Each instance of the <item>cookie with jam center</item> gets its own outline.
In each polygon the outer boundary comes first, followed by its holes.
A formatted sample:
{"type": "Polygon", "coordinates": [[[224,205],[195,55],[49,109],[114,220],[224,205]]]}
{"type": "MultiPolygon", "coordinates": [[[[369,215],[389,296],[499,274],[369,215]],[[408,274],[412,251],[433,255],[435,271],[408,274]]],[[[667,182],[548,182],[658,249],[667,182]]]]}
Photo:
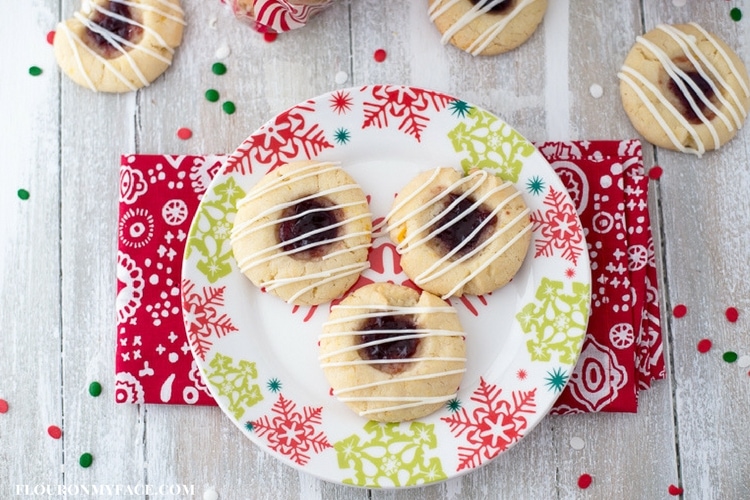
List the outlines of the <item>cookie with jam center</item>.
{"type": "Polygon", "coordinates": [[[82,0],[81,10],[75,13],[73,17],[57,25],[53,48],[57,62],[62,71],[76,83],[95,91],[118,93],[133,91],[148,85],[165,71],[171,64],[175,50],[181,43],[184,24],[184,13],[178,0],[82,0]]]}
{"type": "Polygon", "coordinates": [[[385,422],[397,422],[419,418],[433,413],[455,397],[465,369],[465,337],[455,309],[433,294],[390,283],[372,283],[354,291],[338,304],[334,306],[320,336],[319,347],[321,366],[335,396],[364,418],[385,422]]]}
{"type": "Polygon", "coordinates": [[[483,170],[475,170],[464,176],[453,168],[442,167],[416,175],[396,196],[391,210],[386,217],[386,228],[401,257],[401,265],[408,277],[419,287],[444,298],[466,294],[482,295],[491,292],[507,284],[518,271],[525,259],[531,238],[530,211],[521,194],[513,185],[483,170]]]}
{"type": "Polygon", "coordinates": [[[372,222],[367,199],[359,184],[338,163],[315,161],[300,161],[284,165],[267,173],[239,202],[231,235],[232,250],[239,269],[258,287],[281,298],[290,304],[313,305],[330,301],[341,296],[353,285],[368,266],[367,256],[371,241],[372,222]]]}
{"type": "Polygon", "coordinates": [[[530,38],[541,22],[547,9],[547,0],[429,0],[428,12],[430,19],[442,34],[442,44],[449,43],[473,55],[497,55],[514,49],[530,38]]]}
{"type": "Polygon", "coordinates": [[[750,82],[745,65],[726,43],[697,24],[691,23],[679,25],[660,25],[638,38],[627,56],[619,73],[621,98],[624,109],[635,129],[649,142],[657,146],[700,156],[707,151],[716,150],[734,137],[745,122],[750,106],[750,82]]]}

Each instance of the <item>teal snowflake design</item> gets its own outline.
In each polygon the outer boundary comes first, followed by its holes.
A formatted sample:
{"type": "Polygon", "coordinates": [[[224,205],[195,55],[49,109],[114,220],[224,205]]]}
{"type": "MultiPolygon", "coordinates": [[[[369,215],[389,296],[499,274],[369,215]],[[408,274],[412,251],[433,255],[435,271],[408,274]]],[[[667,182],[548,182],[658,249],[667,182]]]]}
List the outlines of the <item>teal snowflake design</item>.
{"type": "Polygon", "coordinates": [[[542,178],[538,176],[534,176],[528,180],[526,186],[528,190],[531,194],[537,195],[542,194],[545,189],[545,183],[542,178]]]}
{"type": "Polygon", "coordinates": [[[546,380],[546,385],[550,391],[561,392],[567,383],[568,377],[566,373],[559,367],[547,373],[548,377],[544,379],[546,380]]]}
{"type": "Polygon", "coordinates": [[[452,115],[457,116],[461,118],[465,118],[467,114],[472,108],[469,104],[463,101],[459,100],[454,100],[449,106],[452,115]]]}
{"type": "Polygon", "coordinates": [[[459,399],[455,398],[449,400],[446,404],[447,409],[452,413],[454,413],[461,409],[462,405],[459,399]]]}
{"type": "Polygon", "coordinates": [[[254,428],[253,423],[252,421],[247,421],[244,426],[249,432],[254,432],[254,428]]]}
{"type": "Polygon", "coordinates": [[[282,384],[281,381],[276,378],[271,378],[267,383],[267,387],[271,392],[276,393],[282,388],[282,384]]]}
{"type": "Polygon", "coordinates": [[[347,129],[343,128],[338,128],[334,133],[334,139],[338,144],[343,145],[347,144],[351,139],[351,134],[347,129]]]}

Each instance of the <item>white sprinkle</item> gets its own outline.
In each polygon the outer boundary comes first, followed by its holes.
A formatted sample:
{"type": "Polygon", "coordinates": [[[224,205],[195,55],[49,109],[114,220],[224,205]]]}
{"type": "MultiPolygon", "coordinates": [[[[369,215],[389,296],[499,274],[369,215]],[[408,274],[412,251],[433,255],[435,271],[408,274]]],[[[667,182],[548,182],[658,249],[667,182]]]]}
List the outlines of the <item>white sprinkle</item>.
{"type": "Polygon", "coordinates": [[[218,21],[217,17],[213,16],[211,17],[210,17],[208,21],[209,25],[210,28],[215,29],[217,28],[218,21]]]}
{"type": "Polygon", "coordinates": [[[226,41],[223,41],[221,45],[216,49],[215,53],[215,57],[218,59],[224,59],[230,55],[231,51],[226,41]]]}
{"type": "Polygon", "coordinates": [[[599,98],[603,95],[603,89],[601,85],[597,84],[592,84],[589,89],[592,96],[593,97],[598,99],[599,98]]]}
{"type": "Polygon", "coordinates": [[[572,437],[570,440],[570,445],[573,449],[578,450],[582,450],[585,446],[585,442],[582,438],[575,436],[577,437],[572,437]]]}
{"type": "Polygon", "coordinates": [[[212,486],[203,493],[203,500],[218,500],[219,496],[215,489],[212,486]]]}
{"type": "Polygon", "coordinates": [[[347,73],[343,71],[339,71],[335,76],[335,80],[336,84],[344,84],[348,79],[348,75],[347,73]]]}
{"type": "Polygon", "coordinates": [[[673,5],[677,7],[681,7],[686,5],[686,0],[672,0],[673,5]]]}
{"type": "Polygon", "coordinates": [[[738,364],[741,368],[745,368],[750,367],[750,355],[742,355],[738,360],[738,364]]]}

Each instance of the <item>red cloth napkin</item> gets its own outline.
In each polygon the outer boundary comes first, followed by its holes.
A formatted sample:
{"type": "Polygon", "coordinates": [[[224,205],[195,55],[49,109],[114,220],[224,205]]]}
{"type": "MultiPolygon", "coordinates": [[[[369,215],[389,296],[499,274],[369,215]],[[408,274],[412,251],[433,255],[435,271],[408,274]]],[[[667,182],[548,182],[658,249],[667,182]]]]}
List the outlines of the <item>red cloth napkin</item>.
{"type": "MultiPolygon", "coordinates": [[[[577,206],[585,230],[592,266],[592,312],[582,355],[553,413],[573,413],[597,411],[637,411],[637,392],[664,375],[656,273],[647,204],[647,185],[639,141],[593,141],[564,143],[550,142],[536,145],[563,180],[577,206]]],[[[121,157],[117,287],[116,401],[123,403],[215,404],[204,384],[188,346],[181,313],[179,289],[183,251],[191,219],[210,180],[222,164],[223,156],[126,155],[121,157]]]]}

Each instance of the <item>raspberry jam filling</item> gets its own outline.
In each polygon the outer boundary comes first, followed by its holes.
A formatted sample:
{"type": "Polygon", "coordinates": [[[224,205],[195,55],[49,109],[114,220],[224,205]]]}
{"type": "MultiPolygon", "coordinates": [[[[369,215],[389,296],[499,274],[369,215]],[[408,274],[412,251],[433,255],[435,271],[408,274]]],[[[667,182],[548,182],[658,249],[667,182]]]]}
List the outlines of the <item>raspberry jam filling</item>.
{"type": "MultiPolygon", "coordinates": [[[[380,316],[368,319],[361,328],[362,331],[388,331],[388,333],[361,333],[359,340],[361,344],[411,334],[417,327],[412,317],[404,315],[396,316],[380,316]],[[404,330],[404,333],[394,332],[400,330],[404,330]]],[[[360,358],[370,360],[399,360],[412,358],[417,350],[420,339],[406,339],[377,344],[359,349],[360,358]]],[[[405,370],[408,364],[404,363],[374,364],[372,366],[384,372],[391,374],[396,374],[405,370]]]]}
{"type": "MultiPolygon", "coordinates": [[[[111,34],[136,44],[142,35],[143,29],[134,24],[98,11],[91,18],[92,22],[111,34]]],[[[121,53],[120,49],[112,45],[103,34],[97,33],[87,27],[86,32],[89,39],[97,50],[106,58],[113,58],[119,56],[121,53]]],[[[121,3],[110,0],[104,8],[106,11],[126,19],[133,20],[133,16],[129,7],[121,3]]],[[[128,50],[128,47],[118,42],[124,50],[128,50]]]]}
{"type": "MultiPolygon", "coordinates": [[[[514,0],[503,0],[490,8],[489,13],[500,14],[510,10],[514,3],[514,0]]],[[[471,0],[472,3],[479,6],[481,8],[486,6],[494,0],[471,0]]]]}
{"type": "Polygon", "coordinates": [[[289,242],[282,247],[285,252],[290,252],[293,257],[305,260],[320,258],[326,253],[326,245],[339,234],[339,227],[331,227],[339,221],[337,209],[331,209],[334,205],[328,198],[320,197],[303,201],[285,209],[282,213],[282,219],[291,218],[279,224],[278,231],[279,239],[281,243],[289,242]],[[295,251],[308,245],[313,245],[308,249],[300,251],[295,251]]]}
{"type": "MultiPolygon", "coordinates": [[[[496,217],[486,210],[481,205],[465,215],[461,215],[475,203],[469,196],[459,202],[430,228],[430,231],[435,231],[450,223],[455,219],[459,219],[455,223],[435,236],[438,245],[444,253],[448,253],[470,237],[468,236],[489,217],[493,218],[457,252],[457,256],[462,256],[474,249],[491,231],[496,222],[496,217]]],[[[445,198],[443,209],[454,202],[459,196],[452,193],[445,198]]]]}
{"type": "MultiPolygon", "coordinates": [[[[699,116],[693,108],[685,95],[674,80],[670,79],[668,83],[669,90],[678,100],[683,115],[691,124],[698,124],[702,122],[699,116]]],[[[704,79],[697,71],[684,71],[687,76],[701,91],[710,100],[714,94],[709,82],[704,79]]],[[[683,81],[685,87],[700,111],[710,121],[715,115],[705,104],[700,98],[698,93],[690,86],[688,82],[683,81]]]]}

